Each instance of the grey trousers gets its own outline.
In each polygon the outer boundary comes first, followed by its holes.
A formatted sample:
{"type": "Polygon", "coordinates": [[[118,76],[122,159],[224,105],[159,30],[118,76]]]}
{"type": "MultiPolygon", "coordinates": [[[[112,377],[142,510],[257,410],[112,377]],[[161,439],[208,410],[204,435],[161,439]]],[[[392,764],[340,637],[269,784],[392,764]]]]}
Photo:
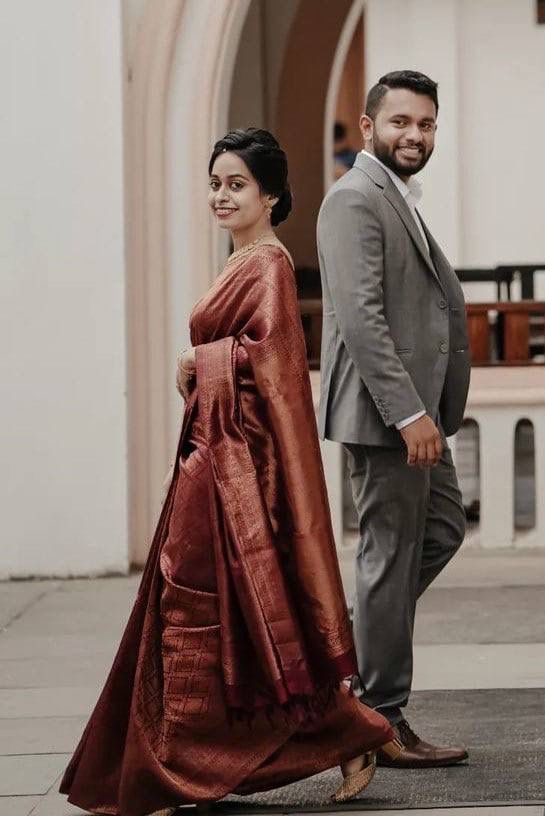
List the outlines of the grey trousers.
{"type": "Polygon", "coordinates": [[[353,496],[359,520],[360,539],[356,557],[356,588],[354,602],[354,636],[360,677],[355,682],[355,691],[366,704],[378,710],[394,724],[403,718],[402,709],[407,704],[412,684],[413,656],[412,643],[416,601],[460,547],[465,533],[465,515],[451,452],[445,447],[441,461],[435,468],[420,469],[406,465],[406,449],[346,444],[353,496]]]}

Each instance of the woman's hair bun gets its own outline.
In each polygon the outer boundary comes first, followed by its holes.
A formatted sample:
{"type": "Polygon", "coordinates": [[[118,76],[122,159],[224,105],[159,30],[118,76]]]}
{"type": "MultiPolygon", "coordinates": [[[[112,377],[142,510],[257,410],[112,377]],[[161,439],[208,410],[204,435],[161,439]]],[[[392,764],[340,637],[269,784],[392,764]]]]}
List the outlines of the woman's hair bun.
{"type": "Polygon", "coordinates": [[[273,206],[271,214],[271,222],[272,226],[276,226],[283,221],[286,220],[292,209],[292,196],[291,191],[288,184],[288,186],[281,194],[277,203],[273,206]]]}

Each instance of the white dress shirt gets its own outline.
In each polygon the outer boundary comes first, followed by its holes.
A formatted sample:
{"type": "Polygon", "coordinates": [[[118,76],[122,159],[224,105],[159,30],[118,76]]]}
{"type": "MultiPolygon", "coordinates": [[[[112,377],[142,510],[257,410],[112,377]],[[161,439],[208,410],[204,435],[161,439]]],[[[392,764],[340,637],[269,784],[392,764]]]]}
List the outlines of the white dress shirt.
{"type": "MultiPolygon", "coordinates": [[[[412,176],[407,184],[389,168],[380,161],[375,155],[368,152],[362,149],[361,154],[372,159],[379,164],[388,175],[406,202],[423,239],[425,245],[429,253],[429,245],[416,206],[419,202],[422,196],[422,184],[412,176]]],[[[425,415],[423,410],[419,412],[395,423],[396,428],[400,430],[425,415]]]]}

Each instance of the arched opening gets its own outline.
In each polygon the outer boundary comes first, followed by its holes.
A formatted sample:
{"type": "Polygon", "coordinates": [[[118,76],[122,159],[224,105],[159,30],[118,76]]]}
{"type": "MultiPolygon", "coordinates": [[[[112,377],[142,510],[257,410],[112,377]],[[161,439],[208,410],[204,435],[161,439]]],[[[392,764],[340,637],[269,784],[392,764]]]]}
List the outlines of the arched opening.
{"type": "Polygon", "coordinates": [[[353,19],[346,22],[346,32],[349,45],[346,54],[341,54],[344,60],[336,97],[333,138],[333,168],[328,167],[329,177],[326,176],[326,186],[346,172],[353,165],[357,152],[362,148],[362,136],[358,125],[364,103],[364,11],[356,5],[353,9],[353,19]]]}
{"type": "Polygon", "coordinates": [[[180,404],[172,384],[177,350],[188,343],[188,315],[193,304],[215,276],[229,248],[226,241],[208,222],[206,168],[211,144],[231,126],[261,124],[273,130],[288,153],[295,198],[294,214],[278,233],[293,253],[297,266],[316,268],[315,221],[324,191],[324,132],[332,129],[335,111],[326,110],[333,66],[337,64],[340,45],[346,38],[346,27],[354,8],[362,9],[364,0],[329,0],[320,5],[319,15],[314,0],[245,0],[219,4],[214,0],[203,0],[196,5],[185,0],[159,5],[147,0],[127,68],[127,192],[129,267],[128,295],[129,349],[128,393],[131,415],[129,422],[130,540],[131,562],[143,563],[161,503],[161,485],[179,428],[180,404]],[[206,35],[207,49],[199,47],[206,35]]]}
{"type": "Polygon", "coordinates": [[[536,518],[535,462],[534,426],[532,422],[526,417],[517,422],[514,438],[514,530],[529,530],[535,528],[536,518]]]}
{"type": "Polygon", "coordinates": [[[290,168],[290,179],[294,196],[294,209],[288,221],[279,228],[279,236],[290,249],[297,267],[317,269],[315,238],[316,217],[324,194],[324,155],[332,146],[332,133],[338,99],[341,111],[352,131],[356,127],[363,96],[363,28],[356,25],[362,18],[362,1],[343,0],[321,3],[319,15],[314,0],[259,0],[251,3],[242,33],[234,68],[229,110],[229,128],[253,125],[265,127],[274,132],[288,155],[290,168]],[[331,107],[330,85],[335,104],[331,107]]]}
{"type": "Polygon", "coordinates": [[[480,473],[480,435],[478,422],[471,418],[466,418],[456,436],[456,468],[469,530],[477,525],[480,519],[481,492],[480,473]]]}

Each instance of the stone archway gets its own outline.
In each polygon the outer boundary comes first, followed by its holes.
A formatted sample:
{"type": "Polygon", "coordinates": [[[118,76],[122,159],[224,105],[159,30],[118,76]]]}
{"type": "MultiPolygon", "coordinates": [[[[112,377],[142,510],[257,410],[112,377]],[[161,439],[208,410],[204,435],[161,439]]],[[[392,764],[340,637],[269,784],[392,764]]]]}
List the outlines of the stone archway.
{"type": "Polygon", "coordinates": [[[127,390],[129,413],[129,546],[131,563],[143,563],[161,503],[161,486],[173,447],[180,405],[172,386],[176,350],[187,341],[186,328],[190,307],[214,276],[221,248],[215,235],[202,227],[203,213],[207,213],[205,175],[209,148],[218,133],[225,128],[231,72],[240,33],[250,0],[202,0],[197,4],[182,0],[159,3],[148,0],[142,12],[132,53],[127,54],[126,117],[127,300],[128,367],[127,390]],[[189,110],[193,120],[185,119],[189,110]]]}
{"type": "MultiPolygon", "coordinates": [[[[129,534],[131,563],[140,564],[145,559],[161,503],[161,487],[176,440],[181,406],[173,385],[176,351],[188,343],[187,326],[190,308],[214,278],[228,247],[215,229],[207,229],[206,172],[210,146],[227,127],[233,69],[250,0],[173,0],[162,4],[146,0],[131,51],[127,54],[126,117],[127,296],[128,356],[127,390],[129,413],[129,534]]],[[[316,26],[314,0],[300,0],[285,56],[281,83],[290,88],[289,75],[296,67],[301,76],[301,93],[308,95],[314,87],[312,114],[316,136],[310,169],[307,162],[300,167],[296,182],[300,205],[305,206],[305,190],[312,192],[312,202],[298,228],[305,231],[308,254],[312,252],[317,205],[323,193],[326,115],[344,56],[355,17],[362,7],[362,0],[336,0],[325,5],[328,10],[327,25],[316,26]],[[301,66],[301,46],[310,40],[313,49],[323,49],[319,78],[316,73],[316,64],[301,66]]],[[[276,114],[280,140],[288,147],[294,169],[305,146],[297,143],[297,118],[304,115],[303,106],[288,93],[280,96],[276,114]]]]}

